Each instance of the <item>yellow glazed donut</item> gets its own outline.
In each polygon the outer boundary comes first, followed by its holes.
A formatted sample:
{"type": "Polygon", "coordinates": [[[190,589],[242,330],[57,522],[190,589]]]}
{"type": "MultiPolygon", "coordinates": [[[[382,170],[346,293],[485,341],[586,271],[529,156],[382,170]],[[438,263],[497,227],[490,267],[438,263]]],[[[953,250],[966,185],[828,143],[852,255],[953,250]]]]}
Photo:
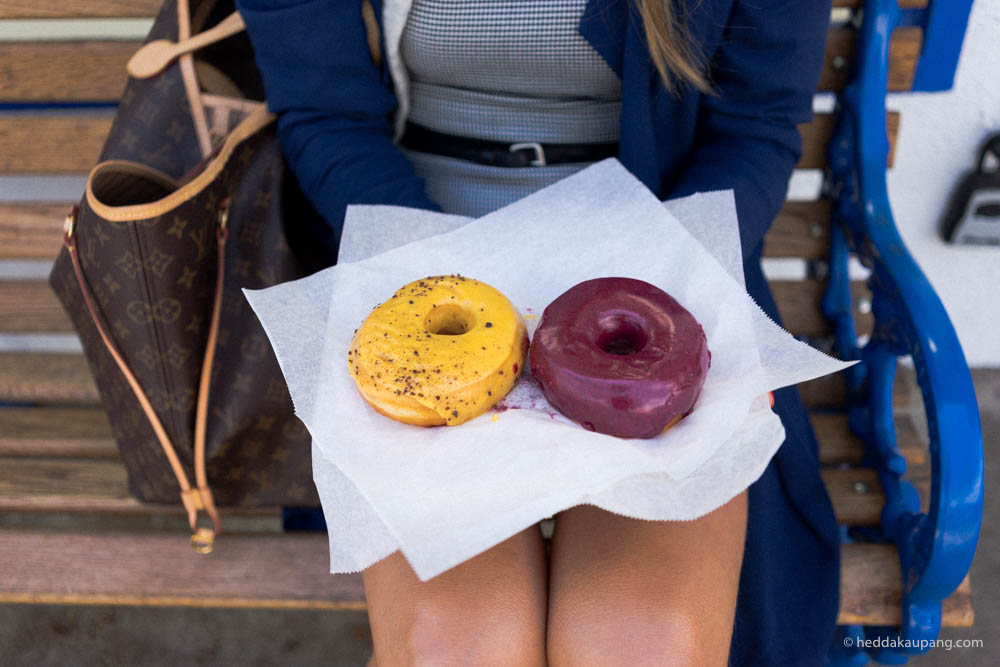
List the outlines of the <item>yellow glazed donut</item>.
{"type": "Polygon", "coordinates": [[[355,333],[348,355],[349,369],[363,398],[379,413],[405,423],[424,426],[461,424],[487,411],[512,388],[523,365],[528,345],[526,329],[518,313],[503,294],[483,282],[457,275],[427,277],[406,285],[370,314],[355,333]]]}

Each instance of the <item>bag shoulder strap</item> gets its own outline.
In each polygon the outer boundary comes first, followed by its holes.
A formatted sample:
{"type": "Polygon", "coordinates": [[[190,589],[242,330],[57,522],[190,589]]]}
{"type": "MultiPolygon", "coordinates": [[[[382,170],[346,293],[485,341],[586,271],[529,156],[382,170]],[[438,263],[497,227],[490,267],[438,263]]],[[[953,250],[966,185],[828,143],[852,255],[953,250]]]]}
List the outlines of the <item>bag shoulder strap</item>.
{"type": "MultiPolygon", "coordinates": [[[[189,99],[196,133],[203,156],[211,155],[212,145],[204,100],[198,82],[192,55],[194,51],[216,43],[245,30],[245,23],[239,12],[235,11],[213,27],[200,33],[192,35],[188,0],[178,0],[179,37],[177,43],[166,40],[157,40],[147,43],[135,52],[126,65],[127,73],[133,77],[143,79],[156,75],[178,59],[186,94],[189,99]]],[[[361,14],[366,28],[367,42],[372,60],[379,68],[382,64],[382,58],[378,23],[371,0],[361,0],[361,14]]]]}
{"type": "Polygon", "coordinates": [[[382,57],[380,43],[380,34],[377,19],[372,5],[370,0],[362,0],[361,13],[365,24],[367,36],[367,41],[372,59],[376,66],[381,67],[382,63],[382,57]]]}
{"type": "Polygon", "coordinates": [[[207,425],[207,408],[211,375],[219,328],[224,278],[228,214],[228,201],[224,201],[220,210],[217,230],[218,250],[217,275],[209,333],[202,368],[196,409],[194,458],[197,488],[192,488],[171,440],[145,392],[104,326],[95,306],[79,260],[74,234],[78,207],[73,208],[66,220],[64,229],[63,244],[70,256],[75,276],[89,314],[106,349],[120,369],[150,424],[166,456],[181,489],[181,499],[187,513],[192,534],[191,543],[197,552],[204,554],[213,551],[215,536],[221,532],[221,521],[207,479],[205,460],[205,436],[207,425]],[[208,514],[213,524],[212,529],[198,526],[198,513],[202,509],[208,514]]]}

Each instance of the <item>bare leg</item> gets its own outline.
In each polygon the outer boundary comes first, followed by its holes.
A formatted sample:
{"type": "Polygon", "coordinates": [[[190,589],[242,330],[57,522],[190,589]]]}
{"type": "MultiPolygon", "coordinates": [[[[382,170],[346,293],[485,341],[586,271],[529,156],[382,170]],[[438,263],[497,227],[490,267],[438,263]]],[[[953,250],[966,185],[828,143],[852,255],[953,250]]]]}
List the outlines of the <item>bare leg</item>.
{"type": "Polygon", "coordinates": [[[526,667],[545,664],[545,625],[547,602],[547,575],[544,549],[538,525],[534,525],[492,548],[426,582],[420,582],[400,551],[364,570],[363,578],[375,650],[371,664],[387,667],[418,663],[440,665],[522,665],[526,667]]]}
{"type": "Polygon", "coordinates": [[[548,663],[554,667],[585,665],[726,665],[731,640],[747,518],[745,492],[717,510],[693,522],[646,521],[619,516],[592,505],[579,505],[557,514],[551,554],[547,647],[548,663]]]}

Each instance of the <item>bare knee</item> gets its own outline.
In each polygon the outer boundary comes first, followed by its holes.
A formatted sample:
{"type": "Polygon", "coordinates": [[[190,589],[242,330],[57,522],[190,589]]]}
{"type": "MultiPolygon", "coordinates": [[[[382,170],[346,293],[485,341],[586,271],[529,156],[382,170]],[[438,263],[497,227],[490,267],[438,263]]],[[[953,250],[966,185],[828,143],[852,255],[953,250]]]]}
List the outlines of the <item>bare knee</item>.
{"type": "Polygon", "coordinates": [[[545,664],[545,649],[544,610],[533,609],[529,604],[491,604],[486,600],[478,600],[466,606],[452,606],[423,601],[414,606],[410,624],[405,633],[404,644],[409,663],[441,665],[522,665],[529,666],[545,664]]]}
{"type": "Polygon", "coordinates": [[[728,661],[746,524],[746,500],[743,496],[695,522],[644,522],[581,506],[565,511],[557,523],[551,562],[547,646],[549,661],[554,667],[585,665],[724,665],[728,661]]]}
{"type": "Polygon", "coordinates": [[[704,666],[726,664],[729,637],[718,638],[706,637],[704,626],[692,611],[683,609],[648,609],[639,604],[622,607],[620,599],[602,609],[587,606],[570,608],[549,617],[547,644],[548,663],[553,667],[579,667],[593,665],[681,665],[704,666]]]}
{"type": "Polygon", "coordinates": [[[410,664],[513,664],[530,666],[544,664],[545,621],[547,608],[547,574],[543,548],[537,527],[533,526],[426,582],[420,582],[400,551],[365,569],[363,576],[377,664],[381,667],[410,664]]]}

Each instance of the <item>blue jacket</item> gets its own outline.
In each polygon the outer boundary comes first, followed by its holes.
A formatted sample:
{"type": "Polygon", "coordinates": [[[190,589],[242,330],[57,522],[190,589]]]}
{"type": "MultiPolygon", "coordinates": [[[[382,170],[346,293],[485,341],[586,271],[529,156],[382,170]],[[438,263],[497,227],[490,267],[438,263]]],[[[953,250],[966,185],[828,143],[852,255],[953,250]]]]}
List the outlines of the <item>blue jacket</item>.
{"type": "MultiPolygon", "coordinates": [[[[619,160],[663,200],[707,190],[735,189],[748,291],[775,320],[781,321],[759,265],[763,237],[785,198],[788,178],[802,151],[796,125],[811,120],[812,99],[820,71],[831,0],[693,0],[687,2],[688,28],[708,59],[716,95],[706,96],[687,86],[677,96],[665,92],[648,55],[639,18],[624,0],[589,0],[579,29],[622,79],[622,104],[619,160]]],[[[279,135],[287,157],[306,194],[330,225],[328,243],[335,247],[348,203],[394,204],[436,209],[405,157],[393,145],[393,117],[397,104],[388,70],[372,63],[360,10],[361,0],[238,0],[265,83],[269,108],[279,114],[279,135]]],[[[786,427],[786,441],[749,493],[750,513],[731,656],[733,664],[820,665],[833,637],[838,602],[839,540],[831,505],[820,479],[816,442],[795,388],[777,391],[775,408],[786,427]]],[[[382,0],[372,0],[377,17],[382,15],[382,0]]]]}
{"type": "MultiPolygon", "coordinates": [[[[810,120],[829,18],[830,0],[704,0],[692,3],[688,23],[694,39],[711,58],[711,78],[719,94],[707,97],[687,86],[678,97],[666,93],[650,60],[637,14],[630,17],[625,0],[590,0],[581,22],[581,32],[623,80],[619,160],[663,200],[704,190],[735,189],[745,258],[754,255],[785,196],[787,180],[802,150],[796,125],[810,120]]],[[[392,143],[392,117],[397,105],[389,73],[371,62],[359,0],[243,0],[239,1],[264,79],[270,109],[279,114],[279,131],[283,147],[307,196],[338,233],[348,203],[386,203],[437,209],[425,194],[422,182],[392,143]]],[[[381,15],[381,0],[373,0],[377,17],[381,15]]]]}

